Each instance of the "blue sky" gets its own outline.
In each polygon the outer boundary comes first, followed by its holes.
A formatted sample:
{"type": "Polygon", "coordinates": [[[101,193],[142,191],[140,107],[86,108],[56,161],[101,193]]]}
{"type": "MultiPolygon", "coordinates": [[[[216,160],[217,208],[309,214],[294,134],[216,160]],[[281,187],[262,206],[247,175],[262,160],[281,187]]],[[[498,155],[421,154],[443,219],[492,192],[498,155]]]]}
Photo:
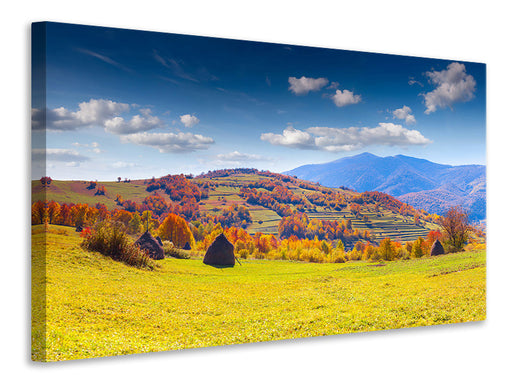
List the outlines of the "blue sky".
{"type": "Polygon", "coordinates": [[[44,172],[55,179],[83,179],[112,180],[118,177],[143,178],[179,173],[194,173],[222,168],[249,167],[281,172],[306,164],[326,162],[364,152],[385,156],[403,154],[446,164],[486,164],[485,125],[485,65],[454,60],[441,60],[189,36],[115,29],[47,23],[46,122],[42,121],[44,107],[33,100],[33,158],[36,163],[46,156],[48,169],[33,165],[33,178],[39,178],[44,172]]]}

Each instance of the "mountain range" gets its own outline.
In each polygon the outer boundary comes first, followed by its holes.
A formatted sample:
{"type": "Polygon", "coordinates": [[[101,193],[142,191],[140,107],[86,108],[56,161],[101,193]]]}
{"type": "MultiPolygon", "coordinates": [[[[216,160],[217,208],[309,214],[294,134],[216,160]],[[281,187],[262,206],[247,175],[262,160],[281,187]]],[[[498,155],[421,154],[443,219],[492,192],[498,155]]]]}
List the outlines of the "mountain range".
{"type": "Polygon", "coordinates": [[[331,187],[347,187],[358,192],[371,191],[378,191],[387,193],[416,208],[423,209],[430,213],[444,214],[450,206],[459,205],[468,211],[471,221],[485,220],[486,214],[486,167],[482,165],[468,165],[454,166],[436,163],[423,159],[400,155],[385,157],[380,157],[367,152],[358,155],[339,159],[328,163],[305,165],[283,173],[295,176],[301,179],[317,182],[324,186],[331,187]]]}

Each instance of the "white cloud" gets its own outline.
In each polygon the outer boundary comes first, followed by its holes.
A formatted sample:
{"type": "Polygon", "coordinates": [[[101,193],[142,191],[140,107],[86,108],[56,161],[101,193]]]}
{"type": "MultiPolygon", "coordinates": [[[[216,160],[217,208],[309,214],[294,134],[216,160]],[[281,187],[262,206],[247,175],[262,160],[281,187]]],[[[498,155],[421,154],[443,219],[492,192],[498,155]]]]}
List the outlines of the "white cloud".
{"type": "Polygon", "coordinates": [[[92,99],[87,102],[80,103],[78,111],[69,113],[65,108],[58,108],[57,111],[60,116],[70,116],[82,125],[100,125],[113,116],[129,110],[129,105],[124,103],[120,103],[109,100],[99,99],[92,99]]]}
{"type": "Polygon", "coordinates": [[[261,140],[267,141],[272,144],[295,148],[322,150],[332,152],[350,151],[373,145],[398,146],[406,147],[414,145],[425,145],[432,142],[423,136],[419,131],[406,129],[400,125],[389,123],[380,123],[377,127],[372,128],[364,127],[337,128],[321,127],[311,127],[304,131],[298,130],[291,127],[287,127],[282,134],[266,133],[261,135],[261,140]]]}
{"type": "Polygon", "coordinates": [[[167,62],[164,58],[160,56],[156,50],[153,51],[153,52],[155,60],[157,61],[164,66],[168,68],[170,68],[169,64],[167,62]]]}
{"type": "Polygon", "coordinates": [[[85,143],[85,144],[77,142],[72,143],[73,146],[80,147],[89,148],[88,150],[98,154],[104,152],[101,148],[100,150],[100,146],[98,142],[93,142],[90,144],[85,143]]]}
{"type": "Polygon", "coordinates": [[[158,149],[162,153],[180,153],[208,149],[210,145],[215,142],[212,138],[197,134],[179,132],[177,133],[154,133],[142,132],[121,136],[121,142],[126,143],[131,143],[139,145],[148,146],[158,149]]]}
{"type": "Polygon", "coordinates": [[[341,91],[336,89],[336,93],[332,96],[332,98],[334,102],[337,107],[343,107],[348,105],[360,103],[362,99],[360,95],[354,95],[354,93],[350,91],[346,90],[341,91]]]}
{"type": "Polygon", "coordinates": [[[121,117],[115,117],[104,122],[105,131],[111,133],[121,135],[148,131],[152,129],[157,128],[163,125],[162,121],[157,117],[149,115],[149,112],[144,115],[137,115],[133,116],[130,120],[125,120],[121,117]]]}
{"type": "Polygon", "coordinates": [[[124,70],[128,72],[133,72],[132,70],[119,63],[107,56],[100,54],[99,53],[84,49],[76,49],[79,51],[83,53],[96,58],[104,62],[124,70]]]}
{"type": "Polygon", "coordinates": [[[311,91],[318,91],[329,83],[327,78],[309,78],[302,76],[301,78],[289,77],[288,80],[290,85],[289,90],[293,92],[294,94],[298,95],[302,95],[306,94],[311,91]]]}
{"type": "Polygon", "coordinates": [[[282,134],[266,133],[261,134],[260,139],[268,142],[273,145],[278,145],[295,148],[310,149],[314,149],[315,147],[314,139],[309,133],[296,129],[289,125],[283,132],[282,134]]]}
{"type": "Polygon", "coordinates": [[[414,115],[412,113],[412,109],[409,107],[404,105],[402,108],[397,109],[393,111],[393,116],[398,119],[403,120],[405,120],[406,125],[407,124],[415,124],[416,122],[414,115]]]}
{"type": "Polygon", "coordinates": [[[89,160],[87,156],[82,155],[74,150],[66,149],[50,148],[45,149],[32,149],[32,161],[37,162],[51,161],[54,162],[64,162],[68,164],[75,163],[75,164],[89,160]]]}
{"type": "Polygon", "coordinates": [[[199,80],[198,80],[194,77],[185,71],[180,63],[177,60],[171,59],[166,60],[171,64],[174,70],[175,75],[184,79],[198,83],[199,83],[199,80]]]}
{"type": "MultiPolygon", "coordinates": [[[[161,55],[154,49],[153,54],[155,60],[168,69],[172,71],[175,76],[188,80],[199,83],[199,80],[189,74],[183,69],[181,64],[176,60],[171,58],[166,58],[161,55]]],[[[165,79],[175,83],[175,80],[166,78],[165,79]]]]}
{"type": "Polygon", "coordinates": [[[112,167],[117,169],[126,168],[132,168],[138,165],[134,163],[131,163],[122,161],[118,161],[114,163],[113,162],[112,167]]]}
{"type": "Polygon", "coordinates": [[[242,153],[238,151],[233,151],[233,152],[225,154],[219,154],[215,157],[220,160],[227,161],[270,161],[271,159],[260,155],[254,154],[242,153]]]}
{"type": "Polygon", "coordinates": [[[452,107],[453,104],[459,102],[467,102],[473,98],[476,88],[476,82],[474,78],[466,73],[466,69],[464,64],[453,62],[445,70],[428,72],[426,74],[432,84],[436,85],[436,89],[423,95],[426,108],[425,113],[430,114],[440,108],[452,107]]]}
{"type": "Polygon", "coordinates": [[[140,110],[139,108],[139,112],[143,115],[146,116],[150,116],[152,114],[152,110],[149,108],[141,108],[140,110]]]}
{"type": "Polygon", "coordinates": [[[40,109],[35,108],[31,108],[31,121],[32,129],[35,130],[44,130],[45,128],[45,111],[40,109]]]}
{"type": "Polygon", "coordinates": [[[249,166],[250,163],[256,162],[260,162],[273,161],[274,159],[260,155],[254,154],[242,153],[238,151],[234,151],[226,154],[218,154],[213,161],[209,160],[208,161],[198,160],[201,162],[210,164],[210,166],[225,167],[234,167],[249,166]]]}
{"type": "Polygon", "coordinates": [[[82,127],[101,126],[108,120],[123,112],[128,111],[130,107],[128,104],[115,102],[110,100],[98,99],[90,99],[89,101],[80,103],[77,111],[70,111],[63,107],[53,109],[44,111],[37,109],[32,109],[32,126],[34,130],[41,130],[45,128],[45,122],[47,130],[64,131],[75,130],[82,127]]]}
{"type": "MultiPolygon", "coordinates": [[[[140,114],[135,115],[127,120],[119,115],[130,110],[130,105],[102,99],[92,99],[87,102],[79,103],[77,111],[71,111],[63,107],[58,108],[51,110],[46,110],[46,117],[44,112],[37,109],[32,109],[32,119],[33,129],[38,130],[44,129],[45,125],[44,123],[46,118],[46,128],[51,131],[67,131],[74,130],[85,127],[99,126],[104,127],[105,131],[117,135],[136,133],[151,130],[162,126],[163,122],[157,117],[151,115],[151,110],[147,108],[140,109],[140,114]]],[[[99,153],[98,149],[93,150],[94,152],[99,153]]]]}
{"type": "Polygon", "coordinates": [[[100,153],[105,152],[99,148],[99,143],[95,142],[94,141],[91,145],[92,149],[91,150],[95,153],[100,153]]]}
{"type": "Polygon", "coordinates": [[[413,85],[417,84],[421,87],[423,87],[423,84],[420,82],[414,79],[414,77],[409,77],[408,84],[412,86],[413,85]]]}
{"type": "Polygon", "coordinates": [[[189,114],[184,114],[186,115],[181,115],[180,118],[181,123],[186,127],[189,128],[199,123],[200,121],[197,117],[189,114]]]}

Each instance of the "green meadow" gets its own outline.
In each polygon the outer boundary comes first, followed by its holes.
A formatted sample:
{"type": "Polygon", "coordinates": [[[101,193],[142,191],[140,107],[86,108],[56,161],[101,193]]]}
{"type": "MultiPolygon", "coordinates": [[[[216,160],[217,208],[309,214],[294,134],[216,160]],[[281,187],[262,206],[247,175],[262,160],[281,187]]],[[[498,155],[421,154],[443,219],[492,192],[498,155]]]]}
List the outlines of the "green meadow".
{"type": "Polygon", "coordinates": [[[84,251],[80,246],[81,238],[71,227],[49,226],[47,232],[42,225],[32,226],[33,342],[32,359],[52,361],[264,341],[482,320],[486,318],[486,251],[457,253],[443,256],[381,263],[351,262],[341,264],[259,260],[244,260],[233,268],[216,268],[204,265],[200,259],[179,260],[169,258],[155,262],[157,266],[152,270],[137,269],[115,261],[98,253],[84,251]]]}

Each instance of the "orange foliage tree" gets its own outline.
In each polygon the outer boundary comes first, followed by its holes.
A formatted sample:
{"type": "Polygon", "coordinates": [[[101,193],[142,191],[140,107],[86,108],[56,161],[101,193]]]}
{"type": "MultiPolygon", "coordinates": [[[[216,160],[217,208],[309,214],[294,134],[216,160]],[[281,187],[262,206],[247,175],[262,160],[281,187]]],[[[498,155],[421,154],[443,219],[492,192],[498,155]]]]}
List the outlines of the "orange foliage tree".
{"type": "Polygon", "coordinates": [[[60,209],[61,209],[60,205],[56,202],[54,201],[50,201],[47,205],[47,215],[49,223],[50,224],[55,223],[55,222],[58,218],[60,214],[60,209]]]}
{"type": "Polygon", "coordinates": [[[182,248],[188,242],[190,246],[193,246],[194,240],[192,233],[186,221],[182,218],[170,212],[167,216],[157,229],[157,234],[163,240],[168,240],[172,242],[176,246],[182,248]]]}
{"type": "Polygon", "coordinates": [[[99,185],[96,190],[95,195],[104,195],[106,194],[106,190],[105,186],[101,185],[99,185]]]}
{"type": "Polygon", "coordinates": [[[46,211],[45,203],[42,201],[37,201],[32,204],[31,215],[31,221],[33,225],[36,224],[41,224],[45,223],[47,210],[46,211]]]}
{"type": "Polygon", "coordinates": [[[279,237],[282,238],[287,238],[293,235],[297,236],[299,238],[305,238],[306,234],[306,229],[308,225],[309,221],[308,216],[304,213],[297,213],[287,217],[283,217],[279,223],[278,227],[279,237]]]}
{"type": "Polygon", "coordinates": [[[94,208],[91,209],[87,204],[76,204],[71,207],[71,215],[73,219],[73,225],[79,226],[90,225],[94,223],[92,215],[94,208]]]}
{"type": "Polygon", "coordinates": [[[129,224],[133,217],[132,213],[125,210],[116,210],[112,216],[112,220],[123,223],[127,228],[129,224]]]}

